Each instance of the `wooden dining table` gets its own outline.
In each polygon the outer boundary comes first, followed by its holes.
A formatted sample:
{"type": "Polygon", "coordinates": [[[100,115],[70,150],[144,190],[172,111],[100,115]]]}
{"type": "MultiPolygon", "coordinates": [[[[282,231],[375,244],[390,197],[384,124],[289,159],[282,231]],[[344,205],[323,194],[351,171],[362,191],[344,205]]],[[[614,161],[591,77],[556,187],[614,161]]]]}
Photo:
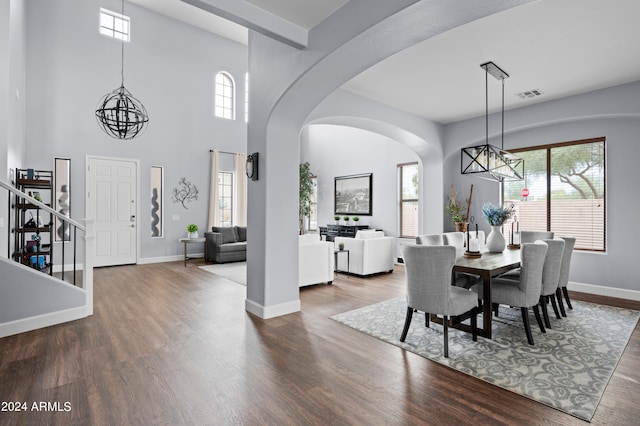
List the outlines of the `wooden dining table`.
{"type": "MultiPolygon", "coordinates": [[[[481,251],[482,256],[477,258],[468,257],[464,257],[464,252],[459,252],[453,268],[453,273],[458,272],[464,272],[477,275],[481,277],[483,281],[482,310],[483,316],[482,327],[478,327],[478,335],[488,338],[492,338],[492,308],[491,285],[492,278],[513,269],[520,267],[520,249],[506,249],[500,253],[491,253],[485,250],[481,251]]],[[[471,326],[459,322],[465,318],[459,318],[458,321],[452,321],[452,326],[470,332],[471,326]]]]}

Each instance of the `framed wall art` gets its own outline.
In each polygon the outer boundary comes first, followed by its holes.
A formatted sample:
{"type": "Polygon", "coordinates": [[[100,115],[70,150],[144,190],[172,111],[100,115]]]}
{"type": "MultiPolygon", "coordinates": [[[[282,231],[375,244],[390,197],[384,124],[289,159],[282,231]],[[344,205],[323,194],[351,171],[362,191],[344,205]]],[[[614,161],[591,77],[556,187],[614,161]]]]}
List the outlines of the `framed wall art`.
{"type": "Polygon", "coordinates": [[[372,173],[338,177],[334,177],[334,210],[336,215],[351,215],[368,216],[372,215],[372,173]]]}

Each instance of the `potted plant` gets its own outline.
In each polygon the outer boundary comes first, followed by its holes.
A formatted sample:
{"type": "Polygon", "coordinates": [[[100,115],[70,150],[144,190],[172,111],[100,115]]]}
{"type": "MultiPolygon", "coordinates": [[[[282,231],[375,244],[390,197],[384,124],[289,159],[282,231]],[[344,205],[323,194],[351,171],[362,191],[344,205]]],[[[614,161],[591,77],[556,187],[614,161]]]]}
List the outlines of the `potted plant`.
{"type": "Polygon", "coordinates": [[[339,222],[340,218],[340,216],[336,215],[335,214],[334,219],[336,223],[336,226],[339,222]]]}
{"type": "Polygon", "coordinates": [[[352,219],[356,225],[357,225],[359,221],[359,217],[358,216],[354,216],[352,219]]]}
{"type": "Polygon", "coordinates": [[[348,224],[350,217],[348,216],[343,216],[343,219],[345,223],[345,225],[349,225],[348,224]]]}
{"type": "Polygon", "coordinates": [[[486,240],[487,249],[491,252],[502,252],[506,246],[506,242],[500,228],[514,213],[514,206],[512,205],[508,207],[502,207],[496,206],[489,202],[484,204],[482,210],[483,216],[488,222],[492,229],[486,240]]]}
{"type": "Polygon", "coordinates": [[[186,230],[187,228],[188,234],[188,238],[198,238],[198,232],[197,232],[199,228],[198,227],[196,224],[188,224],[186,230]]]}
{"type": "Polygon", "coordinates": [[[461,232],[466,232],[468,217],[468,211],[469,199],[462,202],[457,199],[457,194],[454,188],[454,186],[452,183],[451,190],[451,194],[448,198],[448,202],[445,211],[445,213],[451,217],[451,221],[455,224],[456,231],[461,232]]]}
{"type": "Polygon", "coordinates": [[[315,186],[314,177],[310,170],[310,164],[307,162],[299,164],[299,234],[302,235],[305,231],[305,218],[310,216],[311,212],[311,201],[315,186]]]}
{"type": "Polygon", "coordinates": [[[341,241],[338,245],[340,251],[343,251],[344,249],[344,243],[342,242],[341,241]]]}

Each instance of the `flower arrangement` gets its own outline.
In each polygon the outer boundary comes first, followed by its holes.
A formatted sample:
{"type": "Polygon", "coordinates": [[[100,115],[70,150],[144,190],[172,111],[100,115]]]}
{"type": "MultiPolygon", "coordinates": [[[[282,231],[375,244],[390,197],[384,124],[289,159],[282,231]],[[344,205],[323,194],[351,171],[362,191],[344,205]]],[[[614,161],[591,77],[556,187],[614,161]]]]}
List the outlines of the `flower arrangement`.
{"type": "Polygon", "coordinates": [[[508,207],[500,207],[496,206],[489,202],[484,204],[482,210],[483,216],[491,226],[500,226],[504,224],[514,213],[514,206],[512,205],[508,207]]]}

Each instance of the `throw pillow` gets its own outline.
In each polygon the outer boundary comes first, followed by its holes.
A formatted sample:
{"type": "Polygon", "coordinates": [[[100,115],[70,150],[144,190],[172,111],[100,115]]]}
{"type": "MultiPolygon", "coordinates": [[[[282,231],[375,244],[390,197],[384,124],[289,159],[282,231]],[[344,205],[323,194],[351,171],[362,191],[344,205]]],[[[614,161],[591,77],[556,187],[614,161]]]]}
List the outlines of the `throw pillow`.
{"type": "Polygon", "coordinates": [[[221,234],[222,244],[238,242],[238,236],[236,232],[236,227],[212,227],[212,231],[221,234]]]}
{"type": "Polygon", "coordinates": [[[243,226],[237,226],[236,229],[239,243],[240,242],[244,242],[247,240],[246,233],[247,228],[243,226]]]}

